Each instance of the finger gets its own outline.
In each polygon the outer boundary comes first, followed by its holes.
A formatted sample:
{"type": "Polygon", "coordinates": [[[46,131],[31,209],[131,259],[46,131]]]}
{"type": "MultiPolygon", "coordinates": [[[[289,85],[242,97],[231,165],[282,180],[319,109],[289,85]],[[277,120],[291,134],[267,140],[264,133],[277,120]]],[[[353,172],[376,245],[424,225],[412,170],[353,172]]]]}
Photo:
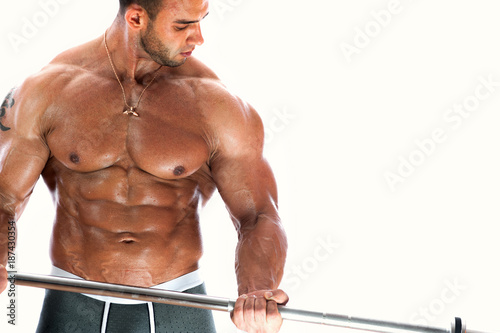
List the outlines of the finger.
{"type": "Polygon", "coordinates": [[[267,320],[267,305],[268,301],[263,297],[257,297],[255,301],[254,310],[254,314],[255,322],[257,326],[262,327],[266,324],[267,320]]]}
{"type": "Polygon", "coordinates": [[[267,304],[267,311],[266,322],[270,328],[277,330],[282,326],[283,320],[281,315],[279,312],[277,303],[273,301],[268,301],[267,304]]]}
{"type": "Polygon", "coordinates": [[[236,300],[235,305],[233,311],[231,314],[231,318],[233,322],[238,328],[242,329],[245,322],[244,317],[244,308],[245,300],[249,297],[246,295],[242,295],[236,300]]]}
{"type": "Polygon", "coordinates": [[[255,304],[256,296],[252,295],[250,295],[245,301],[245,303],[243,307],[244,314],[243,315],[244,321],[247,328],[253,327],[253,325],[252,325],[255,321],[255,312],[254,307],[255,309],[255,304]]]}
{"type": "Polygon", "coordinates": [[[268,321],[275,319],[277,317],[281,317],[279,312],[278,305],[276,302],[272,301],[268,301],[266,305],[266,309],[267,317],[268,321]]]}

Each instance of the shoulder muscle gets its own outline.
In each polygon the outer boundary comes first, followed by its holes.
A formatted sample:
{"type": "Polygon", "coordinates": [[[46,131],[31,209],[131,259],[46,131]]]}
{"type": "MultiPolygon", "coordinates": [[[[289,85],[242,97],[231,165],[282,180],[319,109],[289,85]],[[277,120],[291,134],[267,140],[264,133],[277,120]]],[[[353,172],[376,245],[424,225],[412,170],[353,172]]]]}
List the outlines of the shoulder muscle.
{"type": "Polygon", "coordinates": [[[204,87],[206,91],[201,95],[208,97],[201,99],[203,104],[202,108],[206,110],[206,116],[209,120],[209,124],[217,144],[216,149],[216,153],[226,155],[239,156],[251,154],[257,156],[262,153],[264,140],[264,131],[262,122],[260,117],[256,111],[251,105],[232,93],[218,81],[213,80],[204,87]]]}

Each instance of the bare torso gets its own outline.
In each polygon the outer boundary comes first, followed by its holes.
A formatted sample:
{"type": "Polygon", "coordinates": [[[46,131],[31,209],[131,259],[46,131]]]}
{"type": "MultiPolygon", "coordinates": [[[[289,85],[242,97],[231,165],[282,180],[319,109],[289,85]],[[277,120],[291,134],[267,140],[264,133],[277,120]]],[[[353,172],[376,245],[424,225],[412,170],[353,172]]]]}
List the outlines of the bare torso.
{"type": "Polygon", "coordinates": [[[20,217],[41,174],[53,195],[56,211],[51,244],[51,258],[55,266],[90,280],[147,287],[171,280],[197,269],[202,252],[199,218],[199,210],[217,189],[227,209],[238,238],[235,251],[235,270],[239,296],[232,313],[232,320],[242,331],[277,332],[283,322],[276,304],[286,304],[288,296],[278,288],[283,274],[287,248],[286,236],[278,213],[277,188],[272,170],[263,155],[264,127],[255,109],[227,91],[213,72],[190,55],[203,41],[200,23],[208,14],[208,0],[176,1],[163,1],[155,18],[139,4],[122,5],[103,42],[103,37],[63,53],[40,72],[27,78],[20,86],[9,93],[2,105],[0,135],[0,293],[7,284],[6,262],[16,242],[11,240],[11,231],[20,217]],[[138,118],[124,113],[124,94],[128,105],[137,106],[138,118]],[[152,81],[160,63],[165,65],[156,78],[152,81]],[[123,95],[115,74],[124,87],[123,95]],[[116,65],[114,74],[109,59],[116,65]]]}
{"type": "MultiPolygon", "coordinates": [[[[100,42],[94,41],[84,46],[77,52],[89,57],[62,57],[42,73],[53,78],[47,97],[49,102],[41,123],[45,126],[45,138],[51,154],[42,176],[53,193],[57,209],[51,245],[51,257],[54,265],[87,279],[148,287],[167,281],[197,269],[202,250],[199,228],[198,210],[213,193],[215,186],[210,173],[210,159],[216,148],[213,121],[210,113],[214,111],[212,93],[223,90],[216,79],[203,77],[203,70],[197,71],[198,61],[191,59],[177,71],[166,67],[146,91],[137,110],[141,117],[122,114],[124,107],[122,92],[102,52],[94,52],[100,42]]],[[[147,75],[141,84],[124,83],[129,104],[134,104],[152,76],[147,75]]]]}

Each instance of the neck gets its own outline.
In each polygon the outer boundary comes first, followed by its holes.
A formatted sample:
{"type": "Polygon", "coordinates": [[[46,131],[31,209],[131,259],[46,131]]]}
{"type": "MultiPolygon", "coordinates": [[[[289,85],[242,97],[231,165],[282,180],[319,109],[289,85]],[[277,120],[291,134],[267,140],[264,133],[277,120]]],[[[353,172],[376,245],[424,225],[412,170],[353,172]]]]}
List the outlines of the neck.
{"type": "Polygon", "coordinates": [[[149,56],[141,47],[140,32],[133,32],[126,27],[126,23],[117,18],[106,32],[106,41],[109,52],[116,71],[119,77],[123,81],[134,81],[140,83],[144,82],[144,77],[156,71],[160,65],[153,61],[149,56]]]}

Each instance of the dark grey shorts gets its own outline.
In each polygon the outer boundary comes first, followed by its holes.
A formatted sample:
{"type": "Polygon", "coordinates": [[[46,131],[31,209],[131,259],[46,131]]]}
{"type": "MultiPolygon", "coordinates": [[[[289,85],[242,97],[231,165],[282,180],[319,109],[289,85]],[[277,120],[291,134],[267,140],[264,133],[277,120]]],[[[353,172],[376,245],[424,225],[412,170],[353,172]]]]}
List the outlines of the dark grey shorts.
{"type": "MultiPolygon", "coordinates": [[[[105,302],[80,294],[60,291],[47,290],[42,309],[38,326],[36,333],[100,333],[103,322],[107,320],[106,327],[106,333],[151,333],[150,323],[153,322],[150,317],[151,312],[147,304],[129,305],[110,303],[107,318],[104,318],[105,312],[105,302]]],[[[154,326],[156,333],[215,333],[216,331],[211,311],[201,309],[153,303],[154,326]]],[[[187,293],[200,294],[206,294],[204,283],[196,287],[186,290],[187,293]]]]}

